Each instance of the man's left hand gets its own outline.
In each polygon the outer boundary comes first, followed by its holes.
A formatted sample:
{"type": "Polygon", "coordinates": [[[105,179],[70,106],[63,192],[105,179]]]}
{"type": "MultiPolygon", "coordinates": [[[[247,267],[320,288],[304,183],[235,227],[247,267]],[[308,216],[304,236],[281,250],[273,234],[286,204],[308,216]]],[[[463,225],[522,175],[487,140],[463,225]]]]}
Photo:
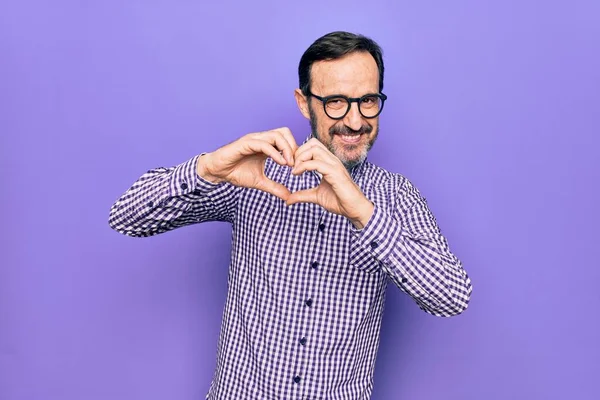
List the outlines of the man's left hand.
{"type": "Polygon", "coordinates": [[[323,176],[320,185],[314,188],[298,191],[289,195],[286,203],[289,205],[301,202],[306,202],[318,204],[330,212],[344,216],[350,220],[357,229],[362,229],[368,222],[373,212],[374,206],[366,197],[358,186],[352,179],[342,162],[333,154],[317,139],[313,138],[297,149],[294,157],[295,163],[291,173],[298,176],[306,171],[317,171],[323,176]]]}

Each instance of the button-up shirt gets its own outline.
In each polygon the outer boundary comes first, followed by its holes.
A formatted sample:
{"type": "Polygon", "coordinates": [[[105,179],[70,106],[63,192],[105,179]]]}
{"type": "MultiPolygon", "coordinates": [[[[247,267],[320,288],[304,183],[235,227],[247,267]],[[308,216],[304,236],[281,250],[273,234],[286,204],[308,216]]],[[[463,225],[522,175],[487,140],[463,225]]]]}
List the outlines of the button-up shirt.
{"type": "MultiPolygon", "coordinates": [[[[228,289],[220,335],[215,373],[206,398],[212,400],[261,400],[290,399],[365,400],[370,398],[387,284],[391,282],[411,297],[422,310],[433,315],[446,317],[458,314],[467,308],[472,288],[469,278],[458,259],[451,251],[423,197],[407,178],[364,161],[351,171],[351,176],[374,206],[372,217],[362,229],[357,229],[347,218],[327,211],[317,204],[303,203],[287,206],[283,200],[262,191],[234,186],[228,183],[213,184],[197,174],[196,166],[199,155],[177,166],[153,169],[142,175],[112,206],[109,221],[111,228],[126,235],[140,237],[155,235],[188,225],[208,221],[225,221],[232,225],[232,242],[228,289]]],[[[284,185],[292,192],[314,187],[320,183],[320,175],[314,171],[292,176],[290,167],[279,165],[267,158],[264,172],[271,179],[284,185]]]]}

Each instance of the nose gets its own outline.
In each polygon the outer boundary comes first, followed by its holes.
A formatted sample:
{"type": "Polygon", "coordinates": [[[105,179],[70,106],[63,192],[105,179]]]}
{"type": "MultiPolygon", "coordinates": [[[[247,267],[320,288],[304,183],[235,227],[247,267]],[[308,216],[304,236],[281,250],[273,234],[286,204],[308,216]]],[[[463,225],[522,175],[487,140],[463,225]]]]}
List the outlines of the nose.
{"type": "Polygon", "coordinates": [[[360,129],[363,124],[363,119],[361,114],[359,110],[358,103],[355,102],[351,104],[350,109],[345,117],[343,121],[345,125],[351,129],[356,131],[360,129]]]}

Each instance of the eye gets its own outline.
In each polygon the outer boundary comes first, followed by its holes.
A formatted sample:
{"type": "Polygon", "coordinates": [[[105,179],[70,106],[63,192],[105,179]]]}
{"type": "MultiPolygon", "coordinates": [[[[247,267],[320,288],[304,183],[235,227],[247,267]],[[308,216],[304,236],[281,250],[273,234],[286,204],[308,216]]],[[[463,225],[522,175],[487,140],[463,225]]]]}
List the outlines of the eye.
{"type": "Polygon", "coordinates": [[[347,103],[345,99],[341,98],[333,98],[328,100],[326,106],[335,109],[343,108],[346,107],[347,103]]]}
{"type": "Polygon", "coordinates": [[[376,96],[370,96],[363,98],[362,103],[367,104],[365,105],[370,105],[374,104],[378,101],[378,97],[376,96]]]}

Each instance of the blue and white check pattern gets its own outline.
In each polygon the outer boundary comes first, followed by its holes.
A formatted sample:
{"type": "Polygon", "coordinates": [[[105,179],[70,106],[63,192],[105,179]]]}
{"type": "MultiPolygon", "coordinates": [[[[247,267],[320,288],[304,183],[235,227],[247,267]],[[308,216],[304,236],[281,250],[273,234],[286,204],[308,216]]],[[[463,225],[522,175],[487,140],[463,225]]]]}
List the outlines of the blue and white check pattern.
{"type": "MultiPolygon", "coordinates": [[[[371,220],[359,231],[344,217],[330,213],[315,204],[297,204],[289,207],[280,199],[261,191],[233,186],[227,183],[212,184],[196,174],[197,156],[176,167],[152,169],[143,175],[112,205],[109,222],[111,227],[120,233],[136,237],[155,235],[187,225],[209,221],[225,221],[232,224],[232,249],[227,296],[219,341],[215,374],[206,398],[210,400],[262,400],[289,399],[365,400],[370,398],[386,289],[389,280],[414,299],[420,308],[433,315],[446,317],[458,314],[467,308],[472,289],[471,283],[459,260],[451,251],[424,199],[409,180],[365,161],[353,170],[352,177],[375,206],[371,220]]],[[[266,175],[294,191],[311,188],[319,184],[319,175],[311,171],[295,177],[290,168],[281,166],[268,159],[265,168],[266,175]]]]}

